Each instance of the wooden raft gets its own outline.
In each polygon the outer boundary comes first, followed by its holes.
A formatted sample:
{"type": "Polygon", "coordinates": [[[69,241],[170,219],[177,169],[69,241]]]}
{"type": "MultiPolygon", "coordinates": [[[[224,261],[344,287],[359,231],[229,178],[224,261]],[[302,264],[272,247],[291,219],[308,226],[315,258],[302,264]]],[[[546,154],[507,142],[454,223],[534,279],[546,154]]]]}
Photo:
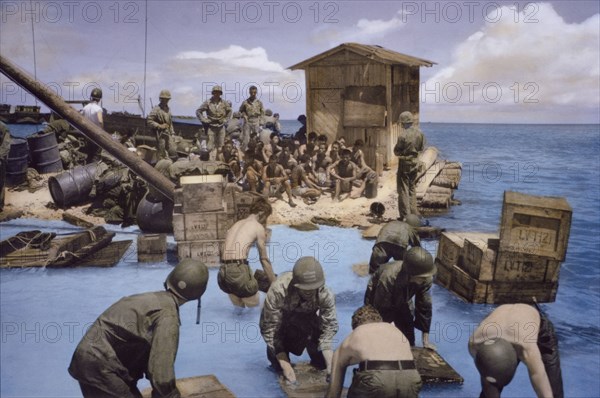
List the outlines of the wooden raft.
{"type": "MultiPolygon", "coordinates": [[[[413,347],[412,351],[417,369],[421,377],[424,384],[429,384],[452,383],[462,384],[464,380],[436,351],[420,347],[413,347]]],[[[328,390],[328,384],[325,379],[326,375],[325,371],[316,369],[307,362],[296,363],[294,367],[298,385],[290,385],[280,376],[279,383],[286,396],[290,398],[322,398],[328,390]]],[[[343,388],[342,397],[346,397],[348,388],[343,388]]]]}
{"type": "MultiPolygon", "coordinates": [[[[177,379],[176,384],[182,398],[235,398],[235,395],[226,386],[221,383],[215,375],[203,375],[193,377],[177,379]]],[[[141,391],[143,398],[151,398],[152,388],[150,387],[141,391]]]]}

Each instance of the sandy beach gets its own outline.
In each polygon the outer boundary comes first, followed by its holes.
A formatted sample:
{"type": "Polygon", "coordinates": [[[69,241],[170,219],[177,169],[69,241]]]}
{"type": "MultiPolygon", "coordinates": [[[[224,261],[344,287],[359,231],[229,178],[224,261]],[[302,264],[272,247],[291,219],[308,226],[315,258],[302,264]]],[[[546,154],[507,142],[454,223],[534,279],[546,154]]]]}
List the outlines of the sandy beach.
{"type": "MultiPolygon", "coordinates": [[[[383,218],[395,218],[397,214],[397,198],[395,178],[395,170],[386,170],[379,179],[378,188],[378,194],[376,199],[368,199],[364,197],[353,199],[344,197],[348,194],[343,194],[341,202],[333,201],[330,194],[322,195],[316,203],[310,205],[305,203],[299,198],[295,199],[296,207],[292,209],[286,201],[287,197],[283,195],[284,200],[270,199],[273,206],[273,213],[267,222],[272,225],[294,225],[309,222],[314,218],[338,220],[340,227],[360,227],[364,228],[372,225],[370,221],[370,205],[375,201],[383,203],[386,209],[383,218]]],[[[105,224],[105,219],[88,215],[83,211],[90,204],[64,209],[56,209],[47,186],[48,179],[52,174],[41,175],[44,186],[36,191],[6,189],[5,212],[22,212],[22,217],[46,220],[61,220],[65,212],[97,225],[105,224]]]]}

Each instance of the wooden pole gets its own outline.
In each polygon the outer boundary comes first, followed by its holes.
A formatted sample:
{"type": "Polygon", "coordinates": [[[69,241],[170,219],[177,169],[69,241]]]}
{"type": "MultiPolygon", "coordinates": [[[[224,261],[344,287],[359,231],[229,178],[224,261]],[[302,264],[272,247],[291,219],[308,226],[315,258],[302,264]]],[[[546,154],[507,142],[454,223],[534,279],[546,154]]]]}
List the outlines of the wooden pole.
{"type": "Polygon", "coordinates": [[[103,149],[107,151],[171,200],[173,201],[175,184],[125,147],[113,141],[111,135],[85,118],[76,110],[65,102],[64,99],[47,88],[5,57],[0,54],[0,71],[17,84],[29,92],[80,131],[88,138],[103,149]]]}

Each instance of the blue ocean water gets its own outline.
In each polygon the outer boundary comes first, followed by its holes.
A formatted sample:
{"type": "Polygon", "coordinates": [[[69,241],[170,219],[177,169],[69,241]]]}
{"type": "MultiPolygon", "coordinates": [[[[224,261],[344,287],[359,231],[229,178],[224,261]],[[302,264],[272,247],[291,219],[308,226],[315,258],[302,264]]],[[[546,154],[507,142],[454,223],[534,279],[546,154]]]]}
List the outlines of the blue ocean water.
{"type": "MultiPolygon", "coordinates": [[[[456,231],[498,231],[504,191],[511,190],[535,195],[564,196],[574,210],[567,256],[561,267],[560,282],[556,302],[541,305],[557,329],[566,397],[600,397],[600,136],[600,125],[510,125],[425,123],[421,126],[430,145],[437,146],[443,159],[463,162],[463,178],[455,196],[463,205],[453,207],[448,213],[430,219],[432,224],[456,231]]],[[[117,227],[118,239],[134,239],[134,245],[117,266],[110,269],[53,269],[0,270],[0,315],[1,331],[0,354],[0,397],[79,397],[78,385],[66,372],[72,353],[87,326],[107,307],[122,296],[162,288],[162,282],[176,260],[170,256],[168,262],[144,264],[137,262],[135,253],[136,226],[122,230],[117,227]]],[[[178,378],[213,373],[239,397],[282,397],[274,374],[269,370],[264,345],[258,327],[259,309],[235,310],[216,284],[216,270],[211,270],[208,290],[203,299],[202,324],[195,325],[195,304],[186,304],[181,309],[182,328],[176,370],[178,378]]],[[[372,241],[363,240],[357,230],[322,227],[319,231],[301,232],[275,225],[269,249],[276,273],[288,270],[301,255],[315,255],[323,264],[328,284],[336,294],[339,328],[336,345],[351,331],[350,316],[361,303],[367,280],[351,272],[352,264],[368,261],[372,241]]],[[[433,291],[434,312],[431,338],[440,353],[466,380],[462,386],[425,386],[422,397],[478,397],[479,377],[467,350],[468,333],[495,307],[465,303],[446,290],[434,284],[433,291]]],[[[68,231],[75,228],[65,223],[23,219],[0,224],[0,238],[4,239],[22,230],[33,229],[68,231]]],[[[520,366],[515,379],[503,392],[504,397],[535,397],[524,366],[520,366]]],[[[283,121],[284,132],[293,133],[299,126],[297,121],[283,121]]],[[[438,241],[428,241],[424,247],[435,254],[438,241]]],[[[257,253],[252,252],[253,266],[258,264],[257,253]]],[[[171,236],[168,243],[173,250],[174,242],[171,236]]],[[[348,372],[347,385],[352,377],[348,372]]]]}

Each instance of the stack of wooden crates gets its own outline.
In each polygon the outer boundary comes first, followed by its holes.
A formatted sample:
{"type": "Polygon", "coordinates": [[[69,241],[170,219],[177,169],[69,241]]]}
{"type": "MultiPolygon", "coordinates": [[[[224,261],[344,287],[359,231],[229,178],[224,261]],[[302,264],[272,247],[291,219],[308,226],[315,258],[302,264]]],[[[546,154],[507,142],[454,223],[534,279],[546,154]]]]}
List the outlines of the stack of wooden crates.
{"type": "Polygon", "coordinates": [[[556,297],[559,281],[560,264],[565,258],[570,231],[572,209],[564,198],[533,196],[515,192],[505,192],[499,234],[459,232],[445,232],[441,235],[436,258],[438,269],[436,283],[450,290],[469,303],[483,303],[546,302],[553,302],[556,297]]]}
{"type": "Polygon", "coordinates": [[[218,175],[202,175],[198,176],[185,176],[180,179],[181,188],[175,190],[173,222],[173,229],[179,260],[187,258],[198,258],[208,266],[218,266],[220,262],[220,252],[228,230],[237,220],[245,218],[249,213],[250,206],[256,198],[255,194],[241,192],[241,188],[232,183],[226,183],[225,177],[218,175]]]}

